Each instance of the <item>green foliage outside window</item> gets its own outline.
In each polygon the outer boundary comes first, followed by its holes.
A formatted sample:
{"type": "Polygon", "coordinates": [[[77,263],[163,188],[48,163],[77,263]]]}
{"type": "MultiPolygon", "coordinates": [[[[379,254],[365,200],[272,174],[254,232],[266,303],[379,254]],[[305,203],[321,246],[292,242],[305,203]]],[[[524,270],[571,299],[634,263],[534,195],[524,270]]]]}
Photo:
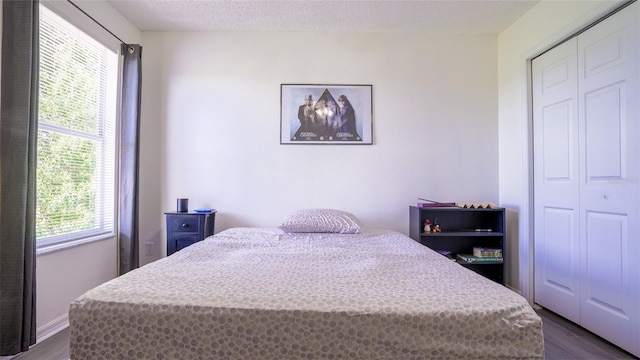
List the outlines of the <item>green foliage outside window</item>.
{"type": "Polygon", "coordinates": [[[36,233],[38,238],[54,236],[76,231],[89,230],[95,228],[95,221],[96,201],[93,186],[96,167],[95,154],[96,147],[93,142],[40,130],[38,142],[37,211],[36,233]]]}

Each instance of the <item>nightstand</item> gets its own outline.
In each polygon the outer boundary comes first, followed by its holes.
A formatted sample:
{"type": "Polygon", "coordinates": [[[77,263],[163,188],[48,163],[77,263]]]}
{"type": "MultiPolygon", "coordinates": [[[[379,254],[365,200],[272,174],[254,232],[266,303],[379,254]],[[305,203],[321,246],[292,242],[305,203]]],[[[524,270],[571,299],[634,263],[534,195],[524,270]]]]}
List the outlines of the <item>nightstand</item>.
{"type": "Polygon", "coordinates": [[[196,212],[166,212],[167,244],[167,256],[205,238],[213,234],[214,230],[215,216],[216,210],[204,213],[196,212]]]}

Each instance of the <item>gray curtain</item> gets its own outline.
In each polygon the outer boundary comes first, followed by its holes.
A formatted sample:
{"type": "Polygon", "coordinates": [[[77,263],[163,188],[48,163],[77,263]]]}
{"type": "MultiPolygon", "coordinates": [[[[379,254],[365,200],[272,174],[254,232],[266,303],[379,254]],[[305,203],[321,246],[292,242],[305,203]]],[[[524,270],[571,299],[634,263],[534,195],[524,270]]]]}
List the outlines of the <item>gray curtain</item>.
{"type": "Polygon", "coordinates": [[[124,57],[123,68],[122,113],[120,161],[119,220],[119,274],[121,275],[139,266],[139,237],[138,233],[139,227],[138,217],[139,207],[138,201],[139,177],[139,136],[141,92],[141,55],[142,49],[141,45],[122,44],[121,51],[124,57]]]}
{"type": "Polygon", "coordinates": [[[0,338],[0,355],[11,355],[27,350],[36,340],[35,293],[35,217],[37,112],[39,44],[39,0],[12,1],[4,0],[2,4],[2,52],[0,118],[0,338]]]}

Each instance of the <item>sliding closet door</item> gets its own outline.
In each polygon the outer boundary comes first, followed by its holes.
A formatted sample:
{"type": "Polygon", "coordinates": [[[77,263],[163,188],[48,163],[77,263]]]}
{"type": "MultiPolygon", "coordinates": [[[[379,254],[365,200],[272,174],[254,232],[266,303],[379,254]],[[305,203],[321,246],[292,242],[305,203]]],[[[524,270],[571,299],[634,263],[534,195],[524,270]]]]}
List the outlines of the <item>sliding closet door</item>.
{"type": "Polygon", "coordinates": [[[579,321],[580,286],[579,273],[579,162],[579,140],[577,98],[577,40],[573,38],[532,61],[532,77],[534,114],[534,183],[535,199],[534,203],[535,229],[535,302],[575,322],[579,321]]]}
{"type": "Polygon", "coordinates": [[[640,55],[640,4],[636,2],[532,61],[534,161],[535,302],[562,315],[632,353],[640,357],[640,55]]]}
{"type": "Polygon", "coordinates": [[[639,41],[640,4],[635,3],[578,36],[579,125],[581,142],[580,155],[580,220],[581,234],[580,253],[581,325],[586,328],[637,354],[640,354],[640,264],[640,145],[639,41]]]}

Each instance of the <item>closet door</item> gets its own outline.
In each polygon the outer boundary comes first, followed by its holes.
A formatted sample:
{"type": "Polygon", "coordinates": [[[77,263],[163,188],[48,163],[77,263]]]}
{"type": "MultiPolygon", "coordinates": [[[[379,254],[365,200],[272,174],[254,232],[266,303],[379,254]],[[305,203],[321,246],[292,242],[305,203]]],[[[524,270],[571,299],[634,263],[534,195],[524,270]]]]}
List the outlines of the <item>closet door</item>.
{"type": "Polygon", "coordinates": [[[635,3],[610,17],[578,36],[578,75],[580,147],[580,257],[581,325],[620,346],[640,355],[640,202],[640,96],[639,17],[640,4],[635,3]]]}
{"type": "Polygon", "coordinates": [[[532,61],[534,156],[534,229],[535,302],[558,313],[640,357],[640,89],[640,4],[636,2],[532,61]]]}
{"type": "Polygon", "coordinates": [[[535,301],[542,306],[562,315],[575,322],[579,322],[580,287],[579,264],[579,156],[577,92],[577,41],[574,37],[532,61],[532,77],[534,120],[534,211],[535,255],[534,259],[535,273],[535,301]]]}

